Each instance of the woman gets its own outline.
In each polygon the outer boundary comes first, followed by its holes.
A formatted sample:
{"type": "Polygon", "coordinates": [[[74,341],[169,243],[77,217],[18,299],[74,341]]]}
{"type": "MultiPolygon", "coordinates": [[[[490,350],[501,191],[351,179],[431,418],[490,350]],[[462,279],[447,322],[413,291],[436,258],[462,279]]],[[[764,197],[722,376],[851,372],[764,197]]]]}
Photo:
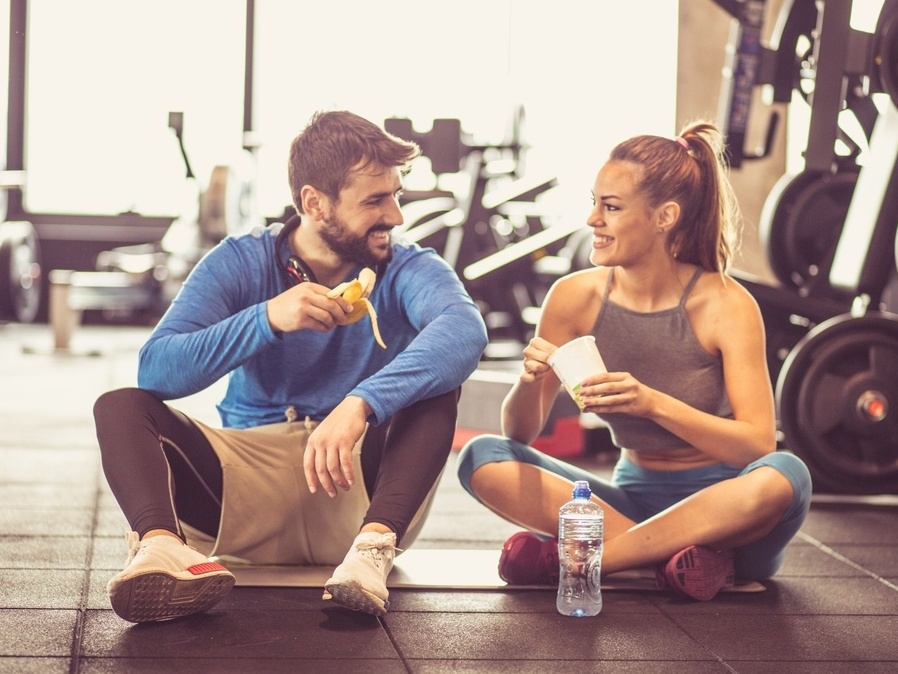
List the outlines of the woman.
{"type": "Polygon", "coordinates": [[[794,454],[776,450],[774,399],[765,357],[765,332],[758,306],[749,293],[728,274],[739,215],[727,178],[722,136],[712,123],[700,122],[688,126],[675,140],[645,135],[618,144],[596,178],[588,224],[593,230],[592,267],[557,280],[546,297],[536,335],[524,350],[523,372],[502,403],[502,436],[481,436],[468,443],[459,458],[459,476],[466,489],[491,510],[528,530],[514,535],[504,545],[499,565],[500,576],[510,584],[555,583],[558,572],[556,540],[558,508],[570,498],[573,480],[586,479],[605,512],[603,574],[655,566],[659,582],[693,599],[706,600],[738,579],[769,579],[781,565],[785,546],[801,526],[810,505],[811,485],[807,468],[794,454]],[[604,419],[621,454],[610,482],[528,447],[539,434],[559,392],[559,380],[546,362],[557,346],[584,335],[594,334],[608,372],[585,379],[579,392],[581,408],[604,419]]]}

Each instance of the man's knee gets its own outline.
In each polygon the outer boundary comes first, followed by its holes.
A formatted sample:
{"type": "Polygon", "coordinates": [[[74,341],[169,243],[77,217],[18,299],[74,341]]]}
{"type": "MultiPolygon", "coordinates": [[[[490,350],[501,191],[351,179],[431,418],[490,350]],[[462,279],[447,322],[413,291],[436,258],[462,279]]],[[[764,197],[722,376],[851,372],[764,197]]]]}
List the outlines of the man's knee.
{"type": "Polygon", "coordinates": [[[458,411],[458,402],[461,388],[443,394],[411,403],[408,407],[398,411],[395,416],[404,419],[403,423],[407,424],[411,422],[432,423],[438,420],[447,420],[454,426],[456,422],[458,411]]]}
{"type": "Polygon", "coordinates": [[[466,443],[460,451],[457,460],[457,471],[460,482],[467,491],[471,493],[471,480],[474,472],[485,464],[510,459],[509,453],[501,449],[507,439],[494,435],[482,435],[474,438],[466,443]]]}
{"type": "Polygon", "coordinates": [[[160,400],[147,391],[134,387],[113,390],[103,393],[95,402],[93,408],[93,415],[98,428],[111,424],[120,425],[124,420],[131,419],[135,413],[148,409],[149,406],[162,404],[160,400]]]}

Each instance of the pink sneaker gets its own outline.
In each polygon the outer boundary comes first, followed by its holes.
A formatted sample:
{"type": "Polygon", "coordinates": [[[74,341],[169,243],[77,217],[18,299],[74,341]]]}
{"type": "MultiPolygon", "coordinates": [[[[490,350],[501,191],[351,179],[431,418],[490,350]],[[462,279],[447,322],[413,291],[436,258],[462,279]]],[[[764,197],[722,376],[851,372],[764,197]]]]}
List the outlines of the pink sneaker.
{"type": "Polygon", "coordinates": [[[513,585],[532,585],[557,584],[559,576],[558,539],[544,540],[529,532],[521,531],[509,537],[503,546],[498,566],[499,575],[502,580],[513,585]]]}
{"type": "Polygon", "coordinates": [[[717,551],[703,546],[691,546],[676,554],[662,567],[657,568],[656,577],[659,587],[667,586],[682,595],[701,601],[711,600],[722,588],[731,587],[734,583],[734,552],[730,550],[717,551]]]}

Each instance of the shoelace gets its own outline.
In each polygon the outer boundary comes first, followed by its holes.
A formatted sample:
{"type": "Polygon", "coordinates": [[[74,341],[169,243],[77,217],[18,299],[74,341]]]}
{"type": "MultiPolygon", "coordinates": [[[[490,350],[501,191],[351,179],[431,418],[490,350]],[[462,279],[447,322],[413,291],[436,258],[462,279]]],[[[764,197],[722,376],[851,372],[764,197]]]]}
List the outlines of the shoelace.
{"type": "Polygon", "coordinates": [[[386,557],[388,548],[381,543],[374,541],[367,540],[356,543],[356,549],[363,555],[371,559],[377,568],[382,570],[387,561],[386,557]]]}

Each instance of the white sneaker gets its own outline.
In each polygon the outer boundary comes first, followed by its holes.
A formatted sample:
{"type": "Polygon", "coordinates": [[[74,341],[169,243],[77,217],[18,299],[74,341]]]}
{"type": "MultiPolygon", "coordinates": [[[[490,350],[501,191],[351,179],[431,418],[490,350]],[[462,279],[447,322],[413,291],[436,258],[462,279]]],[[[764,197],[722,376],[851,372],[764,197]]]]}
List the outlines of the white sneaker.
{"type": "Polygon", "coordinates": [[[325,584],[323,599],[335,601],[351,609],[375,615],[385,614],[389,605],[386,580],[392,568],[396,550],[396,535],[392,533],[381,534],[372,532],[358,534],[343,561],[335,570],[332,576],[325,584]]]}
{"type": "Polygon", "coordinates": [[[234,585],[236,579],[224,566],[212,561],[174,537],[162,535],[140,540],[136,532],[130,532],[127,537],[129,554],[124,570],[112,578],[107,585],[107,592],[114,611],[124,619],[135,623],[165,620],[206,611],[220,601],[234,585]]]}

